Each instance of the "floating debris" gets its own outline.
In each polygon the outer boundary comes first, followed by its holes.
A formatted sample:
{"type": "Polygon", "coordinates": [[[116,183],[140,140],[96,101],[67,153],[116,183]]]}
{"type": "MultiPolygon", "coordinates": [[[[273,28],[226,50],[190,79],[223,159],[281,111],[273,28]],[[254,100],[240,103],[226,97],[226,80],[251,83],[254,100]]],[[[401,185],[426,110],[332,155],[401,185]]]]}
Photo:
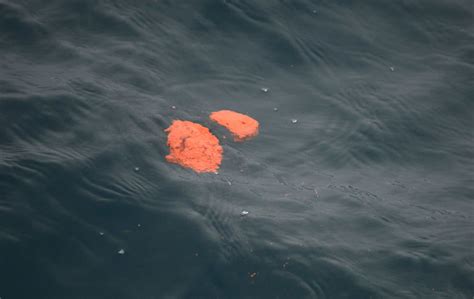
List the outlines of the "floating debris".
{"type": "Polygon", "coordinates": [[[317,10],[315,10],[311,11],[315,14],[317,13],[317,10]]]}
{"type": "Polygon", "coordinates": [[[196,252],[195,255],[197,258],[199,255],[199,253],[196,252]]]}
{"type": "Polygon", "coordinates": [[[316,198],[319,198],[319,193],[317,189],[318,188],[315,188],[313,189],[315,194],[316,198]]]}
{"type": "Polygon", "coordinates": [[[290,121],[294,124],[295,124],[299,121],[297,119],[293,119],[290,121]]]}
{"type": "Polygon", "coordinates": [[[125,254],[125,250],[124,249],[120,249],[118,252],[118,254],[122,255],[125,254]]]}
{"type": "Polygon", "coordinates": [[[262,92],[266,93],[270,90],[269,89],[264,87],[260,89],[262,90],[260,91],[264,91],[262,92]]]}
{"type": "MultiPolygon", "coordinates": [[[[222,161],[223,148],[221,146],[218,138],[210,132],[208,128],[194,122],[178,120],[173,120],[172,124],[164,131],[168,134],[167,144],[169,148],[169,154],[165,157],[168,162],[175,163],[199,173],[206,172],[213,172],[218,175],[218,170],[222,161]]],[[[211,120],[228,129],[232,134],[235,141],[241,142],[257,135],[259,130],[259,122],[251,117],[240,113],[228,110],[214,111],[209,116],[211,120]]],[[[134,167],[135,171],[139,171],[139,167],[134,167]]],[[[266,92],[270,89],[262,88],[266,92]]],[[[226,135],[221,138],[226,139],[226,135]]]]}
{"type": "Polygon", "coordinates": [[[252,278],[253,278],[257,276],[257,272],[254,272],[249,275],[251,279],[252,278]]]}
{"type": "Polygon", "coordinates": [[[167,144],[170,149],[170,154],[165,157],[168,162],[180,164],[181,166],[192,169],[197,172],[216,172],[221,163],[223,150],[217,137],[210,132],[208,128],[196,123],[188,121],[174,120],[171,126],[164,131],[168,133],[168,140],[167,144]]]}
{"type": "Polygon", "coordinates": [[[275,108],[274,106],[273,111],[275,111],[275,112],[279,110],[276,106],[275,108]]]}
{"type": "Polygon", "coordinates": [[[248,211],[244,210],[242,210],[240,214],[242,216],[246,216],[250,213],[248,211]]]}
{"type": "Polygon", "coordinates": [[[396,69],[392,66],[391,65],[390,69],[392,72],[396,69]]]}
{"type": "Polygon", "coordinates": [[[103,236],[104,234],[104,232],[99,232],[99,235],[103,236]]]}
{"type": "Polygon", "coordinates": [[[136,172],[137,172],[141,169],[139,167],[135,167],[134,170],[136,172]]]}
{"type": "Polygon", "coordinates": [[[175,109],[176,109],[176,105],[175,107],[174,105],[170,108],[175,109]]]}
{"type": "Polygon", "coordinates": [[[210,119],[215,122],[223,126],[229,130],[233,135],[235,141],[243,141],[257,135],[259,128],[259,122],[256,120],[244,114],[229,110],[223,110],[219,111],[213,112],[210,115],[210,119]]]}
{"type": "Polygon", "coordinates": [[[137,227],[141,227],[141,224],[137,224],[137,227]]]}

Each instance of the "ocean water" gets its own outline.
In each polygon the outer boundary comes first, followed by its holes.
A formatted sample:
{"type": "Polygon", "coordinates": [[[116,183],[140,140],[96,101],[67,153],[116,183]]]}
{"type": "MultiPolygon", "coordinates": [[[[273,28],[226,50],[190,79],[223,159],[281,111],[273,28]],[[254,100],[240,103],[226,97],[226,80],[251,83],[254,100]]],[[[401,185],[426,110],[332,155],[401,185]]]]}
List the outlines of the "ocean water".
{"type": "Polygon", "coordinates": [[[160,0],[0,0],[0,299],[243,298],[474,298],[474,5],[472,0],[319,0],[202,0],[182,1],[160,0]],[[174,119],[189,120],[208,126],[224,146],[224,159],[218,174],[198,174],[166,161],[166,129],[174,119]],[[234,143],[228,132],[208,121],[209,112],[226,108],[248,114],[260,121],[260,136],[244,143],[234,143]]]}

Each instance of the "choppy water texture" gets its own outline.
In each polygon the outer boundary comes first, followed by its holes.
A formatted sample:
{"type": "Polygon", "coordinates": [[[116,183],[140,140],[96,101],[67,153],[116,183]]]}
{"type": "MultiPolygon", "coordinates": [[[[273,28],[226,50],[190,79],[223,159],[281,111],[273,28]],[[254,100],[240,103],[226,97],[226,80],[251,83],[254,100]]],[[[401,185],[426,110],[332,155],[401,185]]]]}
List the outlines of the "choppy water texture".
{"type": "Polygon", "coordinates": [[[473,6],[471,0],[368,0],[364,1],[246,0],[141,1],[121,0],[0,0],[0,298],[72,299],[135,298],[472,298],[474,294],[473,118],[474,48],[473,6]],[[209,127],[224,147],[224,157],[218,174],[198,174],[167,162],[166,132],[173,119],[189,120],[209,127]],[[235,143],[227,131],[207,119],[210,112],[229,108],[252,116],[260,122],[260,136],[245,143],[235,143]]]}

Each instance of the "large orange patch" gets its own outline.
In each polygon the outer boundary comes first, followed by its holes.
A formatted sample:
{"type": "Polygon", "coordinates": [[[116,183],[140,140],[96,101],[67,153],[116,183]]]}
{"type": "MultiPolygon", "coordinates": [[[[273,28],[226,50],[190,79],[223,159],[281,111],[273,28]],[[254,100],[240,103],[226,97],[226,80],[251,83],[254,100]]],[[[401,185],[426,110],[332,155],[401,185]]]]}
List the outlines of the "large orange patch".
{"type": "Polygon", "coordinates": [[[188,121],[175,120],[170,127],[165,130],[168,134],[168,145],[170,149],[170,154],[166,156],[167,161],[179,164],[186,168],[190,168],[197,172],[216,172],[221,164],[223,150],[216,136],[211,133],[208,128],[196,123],[188,121]]]}

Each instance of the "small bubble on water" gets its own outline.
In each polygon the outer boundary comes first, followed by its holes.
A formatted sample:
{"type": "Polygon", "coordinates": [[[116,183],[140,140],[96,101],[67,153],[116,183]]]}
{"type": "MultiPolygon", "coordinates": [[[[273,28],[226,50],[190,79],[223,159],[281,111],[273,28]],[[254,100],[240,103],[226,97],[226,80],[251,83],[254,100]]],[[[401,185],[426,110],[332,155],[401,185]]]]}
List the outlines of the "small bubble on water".
{"type": "Polygon", "coordinates": [[[120,249],[118,252],[118,254],[122,255],[125,254],[125,250],[124,249],[120,249]]]}
{"type": "Polygon", "coordinates": [[[240,214],[242,216],[246,216],[250,213],[248,211],[244,210],[242,210],[240,214]]]}
{"type": "Polygon", "coordinates": [[[141,227],[141,224],[137,224],[137,227],[141,227]]]}
{"type": "Polygon", "coordinates": [[[312,11],[314,15],[315,14],[317,13],[317,10],[314,10],[312,11]]]}
{"type": "Polygon", "coordinates": [[[270,90],[268,88],[264,87],[262,87],[261,90],[262,91],[265,93],[266,93],[270,90]]]}
{"type": "Polygon", "coordinates": [[[170,107],[174,110],[176,109],[176,106],[175,107],[174,105],[170,107]]]}
{"type": "Polygon", "coordinates": [[[395,69],[392,65],[390,68],[390,72],[391,70],[393,72],[395,69]]]}
{"type": "Polygon", "coordinates": [[[134,170],[136,172],[137,172],[141,169],[139,167],[135,167],[134,170]]]}
{"type": "Polygon", "coordinates": [[[299,121],[297,119],[293,119],[290,121],[294,124],[295,124],[299,121]]]}
{"type": "Polygon", "coordinates": [[[104,234],[104,232],[99,232],[99,235],[103,236],[104,234]]]}
{"type": "Polygon", "coordinates": [[[275,112],[279,110],[276,106],[275,108],[274,106],[273,111],[275,111],[275,112]]]}

